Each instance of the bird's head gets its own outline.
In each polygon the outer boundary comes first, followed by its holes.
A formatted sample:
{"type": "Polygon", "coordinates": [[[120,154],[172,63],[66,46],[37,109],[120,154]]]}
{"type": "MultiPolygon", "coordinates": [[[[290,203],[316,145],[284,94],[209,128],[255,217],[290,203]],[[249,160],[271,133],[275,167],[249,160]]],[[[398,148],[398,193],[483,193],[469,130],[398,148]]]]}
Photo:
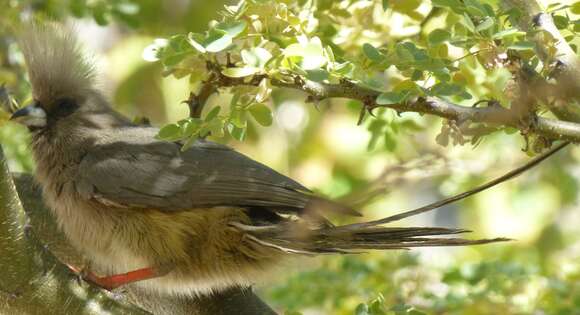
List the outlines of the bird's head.
{"type": "Polygon", "coordinates": [[[78,41],[71,30],[57,24],[34,25],[29,29],[21,32],[19,43],[25,59],[32,90],[32,103],[14,113],[10,119],[26,126],[31,130],[40,130],[50,127],[74,114],[84,111],[93,111],[98,107],[102,107],[103,103],[102,98],[95,87],[95,72],[93,62],[84,54],[78,41]]]}

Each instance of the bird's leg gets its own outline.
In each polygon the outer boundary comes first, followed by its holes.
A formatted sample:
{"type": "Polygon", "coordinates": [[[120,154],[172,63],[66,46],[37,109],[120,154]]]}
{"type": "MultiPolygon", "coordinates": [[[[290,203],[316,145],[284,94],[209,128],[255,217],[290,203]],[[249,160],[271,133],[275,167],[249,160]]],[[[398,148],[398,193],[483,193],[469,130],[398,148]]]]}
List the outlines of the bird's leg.
{"type": "Polygon", "coordinates": [[[110,291],[121,286],[135,282],[164,276],[169,272],[170,268],[149,267],[136,270],[121,274],[117,274],[103,277],[98,276],[89,270],[87,269],[80,269],[69,265],[68,267],[74,272],[80,274],[81,278],[98,286],[110,291]]]}
{"type": "Polygon", "coordinates": [[[164,275],[168,272],[162,272],[157,268],[153,267],[149,267],[136,270],[121,274],[109,275],[111,276],[100,277],[87,270],[83,276],[83,279],[93,283],[105,289],[110,291],[121,286],[135,282],[145,280],[156,278],[164,275]]]}

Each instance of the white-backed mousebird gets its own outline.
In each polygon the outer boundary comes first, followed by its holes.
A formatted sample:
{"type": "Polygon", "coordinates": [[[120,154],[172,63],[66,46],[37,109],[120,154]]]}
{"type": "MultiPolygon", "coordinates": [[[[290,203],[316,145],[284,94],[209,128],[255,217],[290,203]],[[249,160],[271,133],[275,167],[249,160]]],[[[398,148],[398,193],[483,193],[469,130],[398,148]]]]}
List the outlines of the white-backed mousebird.
{"type": "Polygon", "coordinates": [[[32,134],[32,150],[37,165],[36,178],[42,188],[45,199],[70,242],[94,264],[114,275],[101,278],[88,273],[87,278],[109,289],[132,282],[162,292],[201,294],[234,286],[246,286],[254,283],[270,270],[292,257],[333,253],[355,253],[364,250],[381,250],[428,246],[473,245],[505,240],[499,239],[470,240],[445,236],[461,233],[465,230],[431,227],[385,227],[378,221],[338,226],[331,224],[323,217],[324,211],[357,215],[354,210],[315,195],[295,181],[221,144],[200,140],[183,152],[181,144],[155,139],[159,129],[135,125],[111,109],[107,100],[95,85],[94,66],[83,54],[77,41],[70,31],[54,24],[32,27],[21,34],[20,45],[24,54],[32,87],[33,103],[13,114],[12,119],[27,126],[32,134]]]}

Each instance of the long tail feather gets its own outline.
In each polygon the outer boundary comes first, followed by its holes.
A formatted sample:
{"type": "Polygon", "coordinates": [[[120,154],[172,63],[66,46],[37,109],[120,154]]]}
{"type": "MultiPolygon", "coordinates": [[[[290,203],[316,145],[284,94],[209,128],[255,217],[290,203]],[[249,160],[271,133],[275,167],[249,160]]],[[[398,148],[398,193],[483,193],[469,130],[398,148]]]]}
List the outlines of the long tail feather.
{"type": "Polygon", "coordinates": [[[264,246],[268,246],[288,253],[310,255],[332,253],[359,253],[366,250],[408,249],[414,247],[441,246],[460,246],[475,245],[506,241],[511,240],[506,238],[482,239],[471,240],[453,237],[441,237],[470,232],[462,229],[452,229],[432,227],[368,227],[355,230],[338,227],[306,228],[301,223],[295,223],[274,226],[270,228],[254,229],[249,226],[236,225],[237,228],[244,230],[250,239],[264,246]]]}

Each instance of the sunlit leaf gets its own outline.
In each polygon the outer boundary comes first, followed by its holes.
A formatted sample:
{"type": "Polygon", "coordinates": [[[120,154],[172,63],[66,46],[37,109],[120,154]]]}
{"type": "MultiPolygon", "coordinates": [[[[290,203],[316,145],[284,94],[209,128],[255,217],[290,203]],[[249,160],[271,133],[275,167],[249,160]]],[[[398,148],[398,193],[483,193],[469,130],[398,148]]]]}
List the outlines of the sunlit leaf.
{"type": "Polygon", "coordinates": [[[535,47],[535,43],[530,41],[520,41],[515,43],[514,43],[507,46],[508,49],[517,50],[533,50],[535,47]]]}
{"type": "Polygon", "coordinates": [[[428,36],[428,40],[430,44],[435,46],[436,45],[443,43],[447,41],[451,38],[451,34],[447,31],[442,29],[435,29],[435,30],[431,32],[428,36]]]}
{"type": "Polygon", "coordinates": [[[222,71],[223,74],[229,77],[236,78],[249,76],[254,74],[258,72],[259,70],[258,68],[252,67],[230,67],[232,68],[227,68],[223,70],[222,71]]]}
{"type": "Polygon", "coordinates": [[[221,24],[216,25],[216,29],[222,30],[228,34],[231,38],[234,38],[240,34],[246,29],[247,25],[246,21],[242,20],[238,21],[236,21],[220,23],[221,24]]]}
{"type": "Polygon", "coordinates": [[[175,140],[180,138],[181,136],[181,127],[177,124],[169,124],[160,129],[157,136],[159,139],[168,140],[175,140]]]}
{"type": "Polygon", "coordinates": [[[495,24],[495,23],[494,19],[490,17],[486,17],[476,28],[476,31],[480,32],[488,29],[494,26],[495,24]]]}
{"type": "Polygon", "coordinates": [[[200,34],[192,33],[190,32],[187,37],[188,41],[192,47],[193,47],[198,51],[202,53],[205,53],[206,51],[205,47],[200,43],[204,40],[202,35],[200,34]]]}
{"type": "Polygon", "coordinates": [[[215,33],[206,40],[207,44],[205,45],[205,49],[206,51],[214,53],[219,52],[229,47],[232,43],[232,37],[226,33],[218,34],[220,33],[215,33]]]}
{"type": "Polygon", "coordinates": [[[205,117],[205,121],[207,122],[213,120],[217,117],[221,109],[221,107],[220,106],[215,106],[210,112],[209,111],[205,117]]]}
{"type": "Polygon", "coordinates": [[[255,103],[257,104],[254,104],[249,107],[249,111],[252,116],[260,125],[265,126],[269,126],[272,124],[273,116],[272,112],[269,107],[265,105],[260,103],[255,103]]]}
{"type": "Polygon", "coordinates": [[[263,48],[259,47],[255,47],[249,50],[245,49],[241,51],[241,55],[242,59],[246,65],[263,69],[267,62],[272,58],[272,54],[267,50],[263,48]]]}

